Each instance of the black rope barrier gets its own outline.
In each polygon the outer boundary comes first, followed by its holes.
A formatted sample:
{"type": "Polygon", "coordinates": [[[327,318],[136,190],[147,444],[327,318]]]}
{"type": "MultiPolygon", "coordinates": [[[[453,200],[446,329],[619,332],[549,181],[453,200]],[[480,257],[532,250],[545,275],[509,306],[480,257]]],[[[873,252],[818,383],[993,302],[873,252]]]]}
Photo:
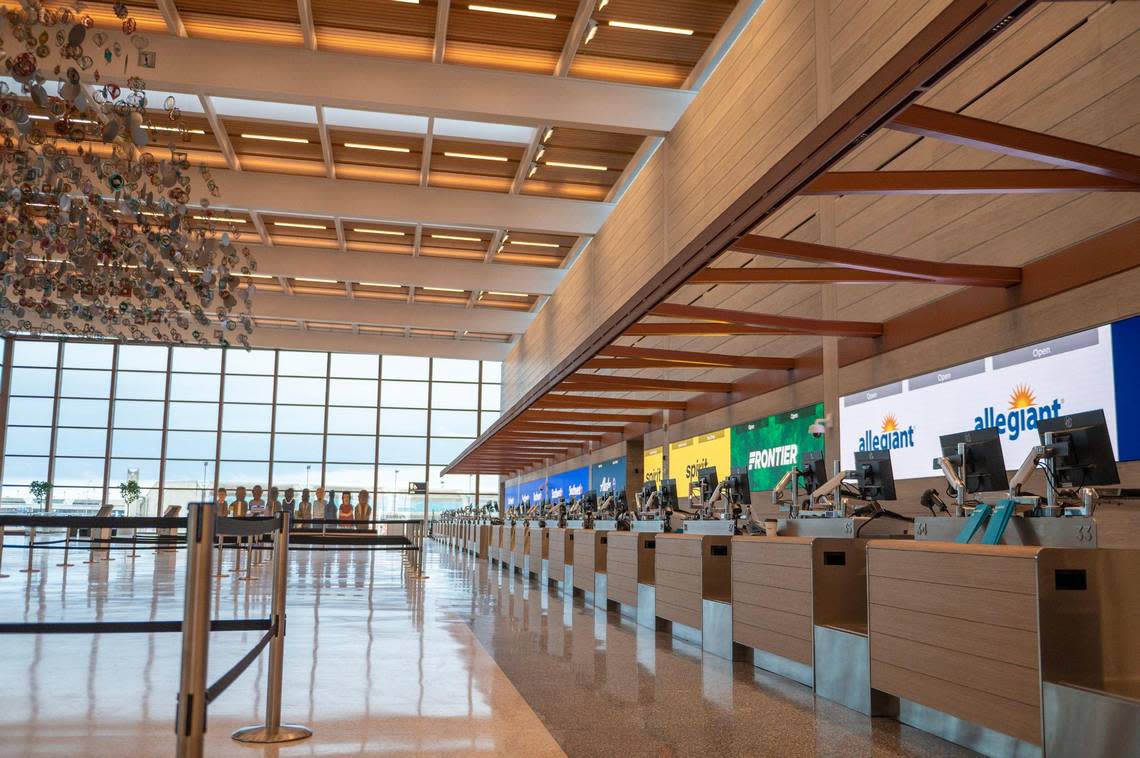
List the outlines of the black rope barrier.
{"type": "Polygon", "coordinates": [[[360,520],[320,519],[293,519],[293,525],[306,524],[330,524],[334,525],[339,524],[359,525],[376,524],[422,524],[422,519],[402,519],[360,520]]]}
{"type": "Polygon", "coordinates": [[[245,537],[248,536],[257,536],[270,533],[279,530],[281,524],[279,516],[271,517],[239,518],[217,518],[215,530],[216,535],[245,537]]]}
{"type": "MultiPolygon", "coordinates": [[[[153,633],[182,632],[183,621],[119,621],[0,623],[0,634],[86,634],[153,633]]],[[[210,631],[252,631],[273,630],[273,623],[270,618],[254,619],[210,620],[210,631]]]]}
{"type": "Polygon", "coordinates": [[[81,529],[94,528],[133,528],[137,529],[186,528],[186,517],[121,517],[21,515],[0,515],[0,526],[17,526],[71,528],[81,529]]]}
{"type": "Polygon", "coordinates": [[[276,625],[271,624],[269,629],[246,655],[241,658],[236,664],[206,689],[206,701],[208,705],[219,696],[244,672],[276,634],[276,625]]]}

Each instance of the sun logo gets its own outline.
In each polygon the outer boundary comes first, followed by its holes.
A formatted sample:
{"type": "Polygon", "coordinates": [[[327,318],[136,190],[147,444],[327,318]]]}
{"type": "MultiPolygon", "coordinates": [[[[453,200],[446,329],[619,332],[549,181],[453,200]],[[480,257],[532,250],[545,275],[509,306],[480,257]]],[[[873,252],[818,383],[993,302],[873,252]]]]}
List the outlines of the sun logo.
{"type": "Polygon", "coordinates": [[[887,414],[883,419],[881,426],[881,431],[886,433],[897,431],[899,428],[899,424],[897,418],[894,414],[887,414]]]}
{"type": "Polygon", "coordinates": [[[1031,388],[1025,384],[1020,384],[1016,386],[1009,399],[1009,409],[1021,409],[1033,407],[1037,403],[1036,398],[1031,388]]]}

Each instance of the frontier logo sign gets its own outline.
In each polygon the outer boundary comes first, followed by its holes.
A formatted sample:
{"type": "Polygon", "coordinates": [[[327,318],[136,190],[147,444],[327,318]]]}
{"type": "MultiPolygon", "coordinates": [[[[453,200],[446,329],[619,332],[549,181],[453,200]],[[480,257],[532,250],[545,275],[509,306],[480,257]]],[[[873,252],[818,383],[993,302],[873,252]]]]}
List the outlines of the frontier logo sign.
{"type": "Polygon", "coordinates": [[[797,464],[799,457],[799,446],[795,444],[790,444],[766,449],[749,451],[748,470],[764,469],[775,467],[789,467],[797,464]]]}

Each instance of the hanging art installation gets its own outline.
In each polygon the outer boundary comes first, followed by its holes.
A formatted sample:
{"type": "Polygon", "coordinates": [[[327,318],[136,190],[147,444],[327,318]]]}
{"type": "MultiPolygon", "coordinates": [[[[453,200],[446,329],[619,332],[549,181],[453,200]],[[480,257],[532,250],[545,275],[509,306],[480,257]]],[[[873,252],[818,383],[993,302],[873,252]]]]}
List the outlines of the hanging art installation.
{"type": "Polygon", "coordinates": [[[121,86],[103,81],[98,63],[125,65],[130,56],[146,57],[149,43],[122,2],[114,5],[122,33],[94,28],[94,19],[78,10],[45,8],[33,2],[0,15],[0,140],[0,215],[3,237],[0,243],[0,332],[70,335],[209,345],[248,345],[254,325],[251,313],[256,265],[247,247],[239,246],[235,219],[210,207],[221,193],[207,165],[194,168],[181,145],[192,137],[173,95],[152,103],[142,79],[132,76],[121,86]],[[195,183],[205,190],[195,201],[195,183]]]}

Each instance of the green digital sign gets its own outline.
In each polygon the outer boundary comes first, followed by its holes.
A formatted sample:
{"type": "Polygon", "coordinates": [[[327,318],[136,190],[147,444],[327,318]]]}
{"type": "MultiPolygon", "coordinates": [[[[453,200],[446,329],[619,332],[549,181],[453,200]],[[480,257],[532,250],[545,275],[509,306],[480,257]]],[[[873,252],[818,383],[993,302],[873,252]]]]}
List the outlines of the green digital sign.
{"type": "Polygon", "coordinates": [[[750,490],[759,491],[772,489],[789,468],[800,463],[804,452],[824,450],[824,439],[811,436],[808,429],[814,420],[823,416],[823,403],[813,405],[733,427],[731,435],[731,464],[732,468],[745,467],[749,470],[750,490]]]}

